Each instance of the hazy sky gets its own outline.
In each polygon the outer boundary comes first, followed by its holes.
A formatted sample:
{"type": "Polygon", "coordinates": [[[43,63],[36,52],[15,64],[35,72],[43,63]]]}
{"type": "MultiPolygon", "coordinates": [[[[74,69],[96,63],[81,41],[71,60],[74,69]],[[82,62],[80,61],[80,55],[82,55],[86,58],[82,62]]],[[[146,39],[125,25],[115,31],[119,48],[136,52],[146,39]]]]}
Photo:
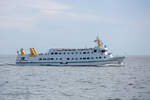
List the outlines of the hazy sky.
{"type": "Polygon", "coordinates": [[[0,3],[0,54],[16,54],[16,51],[20,48],[25,48],[26,52],[29,52],[28,48],[33,47],[37,48],[38,52],[46,52],[50,48],[78,48],[91,47],[96,45],[93,41],[96,37],[97,33],[99,33],[99,36],[108,47],[114,54],[142,55],[150,55],[150,0],[1,0],[0,3]]]}

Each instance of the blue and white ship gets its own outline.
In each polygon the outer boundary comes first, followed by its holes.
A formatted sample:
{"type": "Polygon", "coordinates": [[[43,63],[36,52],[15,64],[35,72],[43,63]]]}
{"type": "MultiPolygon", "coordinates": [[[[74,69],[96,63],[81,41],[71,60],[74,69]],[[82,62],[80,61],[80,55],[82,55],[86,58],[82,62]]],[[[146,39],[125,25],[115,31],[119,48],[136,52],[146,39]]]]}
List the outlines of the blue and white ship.
{"type": "Polygon", "coordinates": [[[19,50],[21,51],[19,52],[18,50],[17,55],[16,64],[19,65],[25,65],[46,66],[101,66],[107,64],[121,64],[125,58],[124,56],[118,56],[116,57],[112,56],[112,53],[109,53],[107,48],[106,45],[105,46],[97,36],[95,42],[97,42],[97,46],[96,46],[92,48],[73,49],[68,49],[64,48],[58,49],[51,49],[46,53],[40,53],[38,54],[35,48],[30,48],[30,54],[26,54],[23,48],[19,50]]]}

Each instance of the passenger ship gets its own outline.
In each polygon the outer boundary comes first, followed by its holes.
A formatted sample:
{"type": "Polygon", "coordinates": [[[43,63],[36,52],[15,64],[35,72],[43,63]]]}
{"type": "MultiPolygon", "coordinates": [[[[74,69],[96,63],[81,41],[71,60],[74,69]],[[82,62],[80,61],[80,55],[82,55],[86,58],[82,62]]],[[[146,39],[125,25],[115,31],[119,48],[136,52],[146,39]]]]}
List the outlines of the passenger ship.
{"type": "Polygon", "coordinates": [[[123,61],[125,57],[123,56],[114,57],[113,58],[112,53],[109,53],[107,48],[106,45],[103,45],[102,41],[97,37],[95,41],[96,43],[97,41],[97,46],[96,46],[92,48],[74,49],[51,49],[46,53],[40,53],[38,54],[35,48],[30,48],[30,54],[26,54],[23,48],[19,50],[21,51],[19,52],[18,50],[17,52],[18,56],[17,54],[16,64],[19,65],[30,65],[47,66],[58,66],[56,65],[63,66],[101,66],[107,64],[121,64],[123,61]]]}

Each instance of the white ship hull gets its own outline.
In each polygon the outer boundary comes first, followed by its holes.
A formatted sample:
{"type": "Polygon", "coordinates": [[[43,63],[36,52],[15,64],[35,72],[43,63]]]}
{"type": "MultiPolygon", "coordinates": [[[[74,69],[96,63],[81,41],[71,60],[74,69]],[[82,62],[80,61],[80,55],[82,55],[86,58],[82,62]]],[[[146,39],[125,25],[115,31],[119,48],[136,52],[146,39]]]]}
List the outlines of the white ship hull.
{"type": "Polygon", "coordinates": [[[16,62],[17,65],[26,66],[102,66],[108,64],[118,64],[118,65],[122,64],[125,57],[114,57],[106,60],[96,61],[87,61],[73,62],[16,62]]]}

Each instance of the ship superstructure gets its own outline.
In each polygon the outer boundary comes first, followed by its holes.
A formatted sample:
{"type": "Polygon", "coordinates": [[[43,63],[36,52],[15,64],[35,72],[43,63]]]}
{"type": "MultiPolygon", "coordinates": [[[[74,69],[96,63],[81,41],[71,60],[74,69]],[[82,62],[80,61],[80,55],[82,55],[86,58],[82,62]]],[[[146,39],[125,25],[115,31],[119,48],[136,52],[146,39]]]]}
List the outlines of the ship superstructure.
{"type": "Polygon", "coordinates": [[[100,66],[106,64],[110,64],[115,63],[119,64],[122,63],[125,57],[113,57],[111,53],[108,53],[108,50],[105,44],[104,46],[103,44],[97,36],[95,42],[97,42],[97,46],[93,48],[74,49],[64,49],[66,48],[58,49],[51,49],[46,53],[40,53],[38,54],[35,48],[30,48],[30,54],[26,54],[24,50],[25,49],[20,49],[20,53],[19,51],[18,54],[16,61],[16,64],[21,65],[36,65],[53,66],[61,65],[64,66],[68,65],[71,66],[100,66]]]}

